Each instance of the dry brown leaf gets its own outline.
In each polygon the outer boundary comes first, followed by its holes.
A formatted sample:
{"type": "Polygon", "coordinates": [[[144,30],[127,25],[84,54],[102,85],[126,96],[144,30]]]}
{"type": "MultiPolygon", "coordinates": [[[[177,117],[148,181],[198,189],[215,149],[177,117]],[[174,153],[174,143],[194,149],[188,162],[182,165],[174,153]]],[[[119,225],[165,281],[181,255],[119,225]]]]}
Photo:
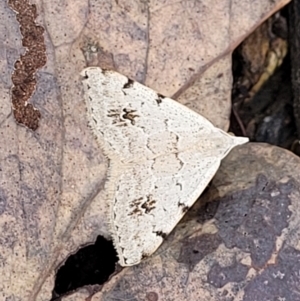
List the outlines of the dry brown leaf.
{"type": "MultiPolygon", "coordinates": [[[[79,72],[88,64],[104,64],[102,53],[107,53],[116,70],[135,79],[168,96],[175,96],[210,119],[221,128],[227,129],[230,106],[230,54],[236,45],[271,14],[286,4],[289,0],[255,1],[245,0],[237,2],[211,1],[191,2],[161,1],[157,2],[119,1],[109,2],[73,0],[33,0],[37,7],[36,23],[44,27],[47,58],[46,66],[37,73],[37,87],[30,101],[41,114],[38,130],[34,132],[16,124],[11,112],[10,91],[12,84],[11,78],[14,64],[26,50],[22,46],[22,36],[15,12],[10,9],[7,1],[1,1],[0,10],[2,18],[0,23],[1,53],[1,142],[0,150],[1,162],[0,220],[0,300],[50,300],[56,271],[68,256],[82,246],[95,241],[97,235],[109,236],[107,221],[107,204],[103,203],[103,188],[108,164],[87,127],[79,72]]],[[[236,162],[236,168],[244,169],[243,162],[236,162]]],[[[116,282],[123,274],[111,280],[116,282]]],[[[17,0],[20,4],[29,0],[17,0]]],[[[122,273],[134,273],[127,269],[122,273]]],[[[174,278],[175,283],[182,280],[174,278]]]]}

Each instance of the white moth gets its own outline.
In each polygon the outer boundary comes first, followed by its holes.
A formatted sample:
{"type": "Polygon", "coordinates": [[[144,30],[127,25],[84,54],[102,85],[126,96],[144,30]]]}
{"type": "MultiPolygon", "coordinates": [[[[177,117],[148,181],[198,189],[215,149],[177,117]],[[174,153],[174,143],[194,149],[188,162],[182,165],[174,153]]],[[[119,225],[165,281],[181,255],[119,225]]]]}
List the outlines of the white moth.
{"type": "Polygon", "coordinates": [[[98,67],[89,67],[82,71],[88,120],[90,126],[105,154],[110,160],[110,167],[107,188],[111,203],[110,221],[113,240],[119,257],[119,263],[123,266],[129,266],[137,264],[144,258],[150,256],[159,246],[201,194],[217,171],[219,167],[221,159],[227,155],[233,147],[248,142],[247,138],[231,136],[225,132],[213,126],[207,119],[175,101],[160,94],[116,72],[103,70],[98,67]]]}

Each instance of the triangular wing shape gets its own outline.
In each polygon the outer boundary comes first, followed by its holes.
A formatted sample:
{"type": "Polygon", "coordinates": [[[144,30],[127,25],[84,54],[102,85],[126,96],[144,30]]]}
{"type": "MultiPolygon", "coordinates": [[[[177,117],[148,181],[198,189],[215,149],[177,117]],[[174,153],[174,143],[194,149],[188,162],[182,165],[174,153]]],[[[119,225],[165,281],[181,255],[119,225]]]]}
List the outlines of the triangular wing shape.
{"type": "Polygon", "coordinates": [[[169,234],[187,210],[195,201],[205,188],[219,167],[221,159],[235,146],[247,142],[247,138],[234,137],[215,127],[205,118],[184,106],[169,98],[165,97],[146,87],[116,72],[103,70],[97,67],[91,67],[82,71],[89,124],[105,153],[111,161],[111,166],[109,180],[107,188],[111,199],[111,217],[112,234],[122,267],[139,263],[142,258],[151,255],[161,244],[165,235],[169,234]]]}

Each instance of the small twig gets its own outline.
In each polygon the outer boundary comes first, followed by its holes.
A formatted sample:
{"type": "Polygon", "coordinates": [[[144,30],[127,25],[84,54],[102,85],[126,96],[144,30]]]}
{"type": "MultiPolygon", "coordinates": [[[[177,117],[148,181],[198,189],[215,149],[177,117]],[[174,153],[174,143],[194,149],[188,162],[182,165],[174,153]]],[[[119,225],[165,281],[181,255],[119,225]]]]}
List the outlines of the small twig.
{"type": "Polygon", "coordinates": [[[232,111],[240,128],[242,132],[243,137],[244,136],[247,136],[246,130],[241,119],[240,118],[240,117],[234,106],[232,106],[232,111]]]}

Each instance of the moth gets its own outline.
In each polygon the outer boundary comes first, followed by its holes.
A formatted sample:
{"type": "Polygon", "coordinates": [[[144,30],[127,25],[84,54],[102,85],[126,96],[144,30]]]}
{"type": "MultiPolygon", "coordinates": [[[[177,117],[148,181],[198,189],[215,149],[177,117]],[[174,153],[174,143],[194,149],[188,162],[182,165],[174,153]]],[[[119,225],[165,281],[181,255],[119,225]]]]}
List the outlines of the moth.
{"type": "Polygon", "coordinates": [[[120,266],[129,266],[137,264],[143,259],[153,254],[163,241],[201,194],[217,171],[223,158],[236,146],[247,142],[248,138],[231,136],[222,130],[212,125],[207,119],[179,103],[156,92],[149,88],[114,71],[103,70],[98,67],[88,67],[81,72],[89,125],[104,153],[110,159],[110,166],[106,188],[109,196],[111,233],[119,258],[120,266]]]}

